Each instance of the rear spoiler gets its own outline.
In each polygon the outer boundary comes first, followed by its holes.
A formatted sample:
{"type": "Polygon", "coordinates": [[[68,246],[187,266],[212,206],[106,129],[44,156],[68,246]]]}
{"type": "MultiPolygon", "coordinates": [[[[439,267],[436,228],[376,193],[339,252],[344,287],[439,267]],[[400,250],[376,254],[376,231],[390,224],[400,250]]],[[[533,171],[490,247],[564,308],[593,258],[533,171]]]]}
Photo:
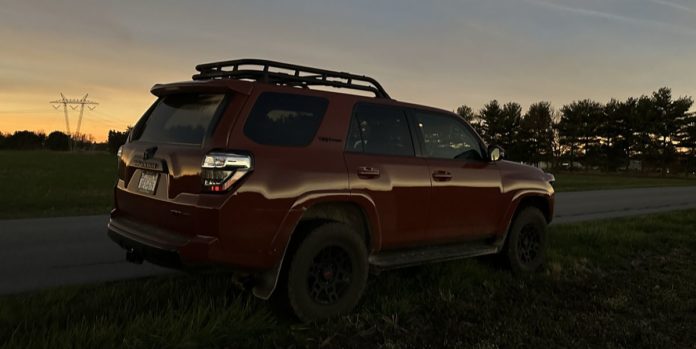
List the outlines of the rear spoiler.
{"type": "Polygon", "coordinates": [[[152,87],[150,91],[152,94],[159,97],[164,95],[180,93],[190,93],[194,92],[199,93],[225,93],[231,91],[246,95],[250,94],[253,88],[253,84],[245,81],[230,81],[210,80],[208,81],[193,81],[164,84],[157,84],[152,87]]]}

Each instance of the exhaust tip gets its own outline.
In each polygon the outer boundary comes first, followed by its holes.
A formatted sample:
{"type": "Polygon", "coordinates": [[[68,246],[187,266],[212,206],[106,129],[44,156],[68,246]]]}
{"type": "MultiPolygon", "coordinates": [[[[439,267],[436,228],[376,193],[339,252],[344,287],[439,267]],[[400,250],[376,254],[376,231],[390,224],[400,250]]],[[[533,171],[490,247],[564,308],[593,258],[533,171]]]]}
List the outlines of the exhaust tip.
{"type": "Polygon", "coordinates": [[[138,264],[142,264],[144,261],[144,257],[141,251],[137,250],[133,248],[131,248],[126,251],[126,260],[131,263],[138,264]]]}

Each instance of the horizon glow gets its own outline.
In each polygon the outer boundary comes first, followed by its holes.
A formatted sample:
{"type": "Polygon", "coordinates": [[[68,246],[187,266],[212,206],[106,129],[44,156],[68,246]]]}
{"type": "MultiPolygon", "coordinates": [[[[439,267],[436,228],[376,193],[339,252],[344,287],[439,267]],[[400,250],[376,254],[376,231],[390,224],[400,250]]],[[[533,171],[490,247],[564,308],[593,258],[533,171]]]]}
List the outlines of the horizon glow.
{"type": "MultiPolygon", "coordinates": [[[[0,8],[0,42],[4,43],[0,61],[0,132],[66,130],[62,110],[54,110],[48,102],[59,98],[60,91],[68,98],[80,98],[86,93],[100,105],[93,111],[85,111],[81,130],[103,142],[109,129],[122,130],[135,122],[155,99],[148,91],[153,84],[189,80],[197,63],[248,57],[262,58],[367,75],[376,78],[395,99],[452,110],[465,103],[477,111],[490,100],[518,102],[525,108],[535,101],[549,101],[557,110],[564,104],[587,98],[603,102],[648,94],[664,86],[671,87],[675,97],[696,94],[696,3],[688,0],[483,0],[426,2],[408,1],[298,1],[290,2],[269,1],[247,2],[218,0],[191,2],[158,0],[106,2],[6,0],[0,8]]],[[[70,113],[72,129],[77,123],[77,111],[70,113]]]]}

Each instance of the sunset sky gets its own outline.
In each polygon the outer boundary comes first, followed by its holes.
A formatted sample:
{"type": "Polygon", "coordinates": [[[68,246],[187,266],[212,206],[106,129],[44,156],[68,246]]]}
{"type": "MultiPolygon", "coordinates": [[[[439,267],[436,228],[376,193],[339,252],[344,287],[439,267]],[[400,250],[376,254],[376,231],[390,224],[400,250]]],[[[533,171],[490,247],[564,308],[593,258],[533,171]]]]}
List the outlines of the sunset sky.
{"type": "MultiPolygon", "coordinates": [[[[263,58],[369,75],[379,80],[393,98],[452,110],[464,103],[477,110],[489,100],[516,101],[525,107],[534,101],[547,100],[557,107],[576,99],[592,98],[599,101],[647,94],[663,86],[672,87],[674,95],[696,96],[696,0],[500,0],[440,1],[182,1],[114,1],[2,0],[0,12],[0,133],[26,129],[48,131],[65,129],[63,114],[47,102],[59,98],[59,92],[76,99],[89,92],[89,98],[100,103],[95,111],[86,113],[82,130],[102,141],[109,129],[122,129],[133,124],[154,99],[149,90],[154,83],[189,80],[197,63],[245,57],[263,58]]],[[[77,123],[77,112],[71,113],[71,127],[77,123]]]]}

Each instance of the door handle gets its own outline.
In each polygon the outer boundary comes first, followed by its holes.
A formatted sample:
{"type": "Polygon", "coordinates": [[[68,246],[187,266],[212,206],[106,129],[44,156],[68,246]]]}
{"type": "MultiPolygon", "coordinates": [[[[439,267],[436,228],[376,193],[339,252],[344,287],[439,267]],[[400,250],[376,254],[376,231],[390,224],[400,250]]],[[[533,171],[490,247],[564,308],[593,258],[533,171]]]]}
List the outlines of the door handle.
{"type": "Polygon", "coordinates": [[[376,178],[380,176],[380,172],[379,169],[371,167],[358,167],[357,171],[358,177],[365,179],[369,179],[376,178]]]}
{"type": "Polygon", "coordinates": [[[434,171],[432,174],[432,178],[436,181],[449,181],[452,179],[452,175],[450,172],[442,170],[437,170],[439,171],[434,171]]]}

